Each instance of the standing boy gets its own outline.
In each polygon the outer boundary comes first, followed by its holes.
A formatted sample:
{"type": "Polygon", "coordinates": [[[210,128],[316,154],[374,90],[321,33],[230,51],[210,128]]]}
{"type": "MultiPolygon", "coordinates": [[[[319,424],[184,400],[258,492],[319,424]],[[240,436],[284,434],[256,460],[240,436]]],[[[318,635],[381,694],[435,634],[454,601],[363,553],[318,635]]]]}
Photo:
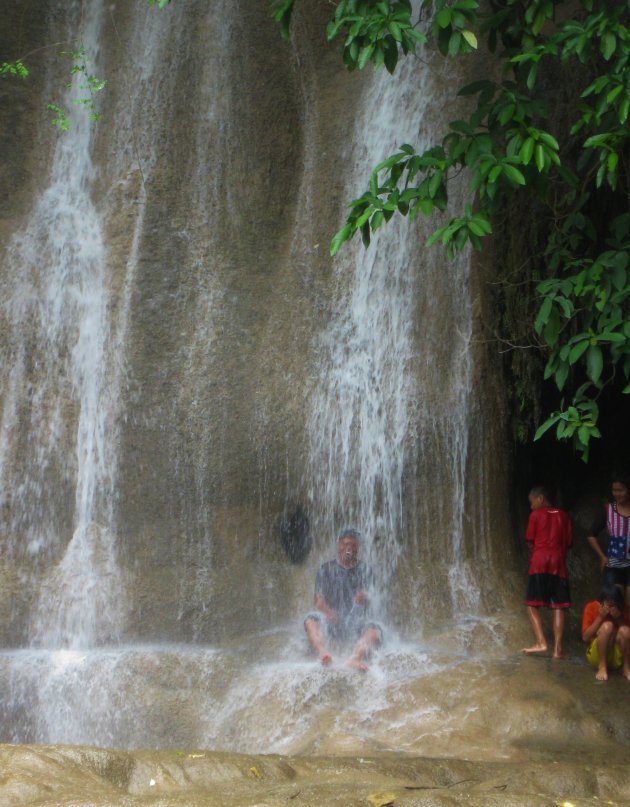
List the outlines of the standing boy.
{"type": "Polygon", "coordinates": [[[529,492],[530,514],[526,534],[526,540],[530,549],[529,576],[525,603],[535,639],[535,645],[522,649],[526,654],[545,653],[548,647],[543,629],[540,609],[543,605],[553,611],[554,659],[563,658],[562,644],[566,610],[571,606],[566,557],[573,540],[573,532],[571,520],[565,511],[551,505],[547,490],[541,486],[536,486],[529,492]]]}

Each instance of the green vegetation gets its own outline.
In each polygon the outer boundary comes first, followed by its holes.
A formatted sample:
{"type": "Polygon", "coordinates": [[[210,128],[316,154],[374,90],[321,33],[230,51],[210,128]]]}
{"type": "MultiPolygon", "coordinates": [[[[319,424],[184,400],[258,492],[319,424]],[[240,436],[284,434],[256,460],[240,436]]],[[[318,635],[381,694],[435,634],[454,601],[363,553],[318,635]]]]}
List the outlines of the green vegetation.
{"type": "Polygon", "coordinates": [[[29,74],[29,70],[20,58],[12,62],[4,62],[0,64],[0,77],[5,78],[12,77],[27,78],[29,74]]]}
{"type": "MultiPolygon", "coordinates": [[[[414,218],[449,209],[449,183],[465,169],[469,178],[468,197],[463,209],[431,233],[426,246],[440,243],[451,258],[468,245],[478,250],[486,237],[501,227],[501,217],[516,197],[540,219],[515,282],[532,281],[527,301],[535,300],[535,312],[529,318],[531,338],[545,357],[544,377],[552,380],[558,391],[558,408],[536,431],[535,440],[554,426],[557,439],[570,440],[586,462],[591,439],[600,436],[598,399],[606,385],[626,394],[630,392],[630,352],[629,279],[630,221],[628,198],[628,119],[630,108],[630,5],[627,1],[494,0],[485,14],[476,0],[424,0],[419,19],[414,19],[410,0],[339,0],[326,31],[328,40],[342,38],[342,58],[349,71],[369,64],[394,72],[400,54],[414,54],[418,46],[437,49],[444,58],[464,57],[482,46],[494,57],[487,78],[455,89],[453,95],[468,96],[474,106],[469,116],[451,122],[438,143],[420,153],[407,143],[372,170],[367,192],[351,202],[346,223],[331,241],[331,255],[358,232],[367,247],[373,233],[397,213],[414,218]],[[561,95],[568,82],[573,88],[569,99],[561,95]]],[[[272,0],[272,11],[286,39],[296,0],[272,0]]],[[[516,381],[517,397],[523,398],[523,385],[516,381]]],[[[419,60],[418,69],[432,69],[419,60]]]]}
{"type": "MultiPolygon", "coordinates": [[[[83,77],[83,83],[79,85],[80,96],[73,100],[74,104],[86,110],[91,120],[96,121],[100,119],[100,113],[96,111],[95,96],[105,88],[106,81],[98,78],[88,71],[85,48],[82,43],[77,50],[60,51],[60,55],[72,59],[72,65],[69,75],[83,77]]],[[[10,62],[4,62],[0,64],[0,78],[20,78],[25,79],[31,74],[22,57],[10,62]]],[[[47,108],[52,114],[51,123],[66,132],[70,127],[70,119],[68,111],[58,103],[47,103],[47,108]]],[[[59,43],[47,47],[57,47],[59,43]]],[[[72,81],[66,87],[72,87],[72,81]]]]}
{"type": "MultiPolygon", "coordinates": [[[[80,76],[84,82],[78,85],[78,89],[81,95],[73,100],[73,104],[87,110],[91,121],[98,121],[102,115],[96,110],[95,101],[95,96],[105,88],[106,81],[98,78],[89,72],[86,60],[85,48],[82,44],[78,50],[61,51],[61,55],[70,58],[73,62],[70,72],[71,76],[80,76]]],[[[68,130],[70,126],[69,114],[66,109],[54,103],[50,103],[46,106],[54,115],[52,123],[64,131],[68,130]]],[[[72,81],[67,86],[69,90],[72,86],[72,81]]]]}

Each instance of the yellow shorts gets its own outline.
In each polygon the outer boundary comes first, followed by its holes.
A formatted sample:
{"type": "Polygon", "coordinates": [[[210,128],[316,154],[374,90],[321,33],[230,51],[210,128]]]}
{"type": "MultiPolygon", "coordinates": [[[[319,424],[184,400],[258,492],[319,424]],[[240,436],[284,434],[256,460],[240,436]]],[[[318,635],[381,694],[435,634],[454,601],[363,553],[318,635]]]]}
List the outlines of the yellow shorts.
{"type": "MultiPolygon", "coordinates": [[[[615,641],[612,647],[608,649],[607,660],[607,667],[610,669],[618,669],[622,667],[623,661],[620,648],[615,641]]],[[[591,642],[586,652],[586,658],[594,668],[598,668],[599,664],[599,655],[595,637],[591,642]]]]}

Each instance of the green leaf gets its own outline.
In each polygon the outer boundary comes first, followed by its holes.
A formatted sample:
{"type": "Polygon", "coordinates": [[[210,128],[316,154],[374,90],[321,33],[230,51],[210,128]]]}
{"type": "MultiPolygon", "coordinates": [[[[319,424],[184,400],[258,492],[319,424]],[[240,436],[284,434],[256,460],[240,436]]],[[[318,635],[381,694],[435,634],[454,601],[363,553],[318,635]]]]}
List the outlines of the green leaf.
{"type": "Polygon", "coordinates": [[[557,423],[561,416],[559,413],[555,413],[541,424],[536,431],[534,438],[534,441],[538,441],[546,431],[548,431],[553,425],[557,423]]]}
{"type": "Polygon", "coordinates": [[[600,379],[603,368],[603,354],[601,348],[596,345],[589,345],[589,347],[586,355],[587,369],[587,374],[593,383],[597,383],[600,379]]]}
{"type": "Polygon", "coordinates": [[[375,46],[374,44],[371,44],[361,50],[358,61],[358,66],[360,70],[364,69],[367,63],[371,57],[374,52],[375,46]]]}
{"type": "Polygon", "coordinates": [[[383,211],[377,211],[373,216],[370,222],[370,226],[372,231],[376,231],[382,224],[384,220],[384,215],[383,211]]]}
{"type": "Polygon", "coordinates": [[[618,291],[620,291],[626,287],[627,279],[627,271],[624,267],[620,266],[615,266],[612,271],[612,280],[613,284],[618,291]]]}
{"type": "Polygon", "coordinates": [[[582,356],[589,346],[589,339],[584,339],[573,346],[570,351],[569,356],[569,363],[572,365],[576,363],[578,359],[582,356]]]}
{"type": "Polygon", "coordinates": [[[532,137],[528,137],[524,142],[520,150],[519,155],[521,162],[525,165],[529,164],[533,155],[535,143],[534,139],[532,137]]]}
{"type": "Polygon", "coordinates": [[[443,175],[441,171],[437,171],[430,177],[428,188],[429,192],[429,196],[433,199],[436,195],[442,183],[443,179],[443,175]]]}
{"type": "Polygon", "coordinates": [[[494,183],[502,171],[503,167],[501,164],[497,164],[497,165],[493,167],[488,176],[488,183],[494,183]]]}
{"type": "Polygon", "coordinates": [[[591,435],[591,426],[583,425],[578,428],[578,433],[577,431],[579,441],[582,445],[587,446],[589,442],[591,435]]]}
{"type": "Polygon", "coordinates": [[[428,248],[436,244],[440,239],[443,233],[444,228],[439,228],[432,233],[426,241],[425,246],[428,248]]]}
{"type": "Polygon", "coordinates": [[[504,162],[502,165],[502,169],[506,176],[516,184],[521,185],[525,185],[526,183],[525,177],[523,175],[516,167],[508,163],[504,162]]]}
{"type": "Polygon", "coordinates": [[[355,223],[354,222],[354,227],[357,229],[361,228],[370,218],[374,212],[374,207],[368,206],[357,219],[355,223]]]}
{"type": "Polygon", "coordinates": [[[611,32],[607,32],[601,37],[600,47],[602,54],[607,62],[611,57],[615,51],[617,45],[617,41],[615,36],[611,32]]]}
{"type": "Polygon", "coordinates": [[[543,330],[543,337],[549,346],[554,346],[557,342],[560,330],[560,321],[557,309],[552,308],[547,322],[543,330]]]}
{"type": "Polygon", "coordinates": [[[477,38],[473,32],[469,30],[462,30],[461,34],[468,44],[474,49],[478,49],[478,43],[477,38]]]}
{"type": "Polygon", "coordinates": [[[385,52],[384,63],[387,70],[391,75],[393,73],[397,64],[399,55],[398,52],[398,48],[394,40],[388,38],[385,42],[386,49],[385,52]]]}
{"type": "Polygon", "coordinates": [[[475,94],[486,90],[488,91],[495,88],[495,83],[487,80],[481,80],[470,83],[459,89],[457,94],[460,96],[466,96],[475,94]]]}
{"type": "Polygon", "coordinates": [[[559,151],[560,146],[558,142],[552,135],[547,132],[543,131],[538,131],[538,138],[545,144],[555,151],[559,151]]]}
{"type": "Polygon", "coordinates": [[[555,377],[555,383],[559,390],[563,389],[565,384],[568,377],[570,366],[566,363],[562,363],[556,372],[555,377]]]}
{"type": "Polygon", "coordinates": [[[448,47],[448,51],[449,55],[454,56],[459,52],[461,45],[462,35],[460,31],[454,31],[451,35],[449,41],[448,47]]]}
{"type": "Polygon", "coordinates": [[[595,147],[605,145],[610,138],[610,133],[603,133],[601,134],[595,135],[588,138],[584,143],[584,147],[595,147]]]}
{"type": "Polygon", "coordinates": [[[331,242],[330,249],[330,255],[332,256],[336,255],[343,243],[351,238],[355,230],[353,226],[348,222],[341,230],[336,233],[331,242]]]}
{"type": "Polygon", "coordinates": [[[543,301],[540,308],[534,324],[535,331],[539,334],[547,323],[552,309],[552,300],[550,297],[546,297],[543,301]]]}
{"type": "Polygon", "coordinates": [[[388,24],[388,28],[394,39],[398,42],[402,42],[402,34],[400,26],[396,23],[392,21],[388,24]]]}
{"type": "Polygon", "coordinates": [[[624,88],[622,84],[619,84],[607,93],[606,100],[607,104],[611,105],[624,88]]]}
{"type": "Polygon", "coordinates": [[[450,25],[451,21],[451,11],[449,7],[445,7],[436,15],[435,21],[440,28],[445,29],[450,25]]]}
{"type": "Polygon", "coordinates": [[[528,73],[526,84],[529,90],[532,91],[535,85],[537,76],[538,68],[538,63],[533,63],[528,73]]]}

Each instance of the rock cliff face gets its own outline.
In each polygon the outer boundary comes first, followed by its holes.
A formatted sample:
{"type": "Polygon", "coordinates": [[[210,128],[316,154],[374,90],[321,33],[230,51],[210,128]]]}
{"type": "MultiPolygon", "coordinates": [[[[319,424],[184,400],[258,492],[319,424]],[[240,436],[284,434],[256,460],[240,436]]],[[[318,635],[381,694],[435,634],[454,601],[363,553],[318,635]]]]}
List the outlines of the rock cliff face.
{"type": "Polygon", "coordinates": [[[345,74],[336,49],[325,44],[326,2],[299,4],[290,44],[282,42],[265,0],[176,0],[163,12],[137,0],[34,3],[10,10],[2,45],[9,58],[28,53],[31,77],[0,86],[6,196],[0,204],[2,320],[0,471],[2,475],[0,633],[4,646],[83,649],[113,643],[195,642],[215,645],[293,621],[311,604],[313,574],[339,528],[351,523],[365,532],[364,552],[379,572],[381,618],[409,639],[464,612],[477,619],[513,597],[513,553],[505,497],[508,478],[498,363],[485,349],[480,323],[487,315],[484,261],[449,264],[439,251],[424,251],[425,225],[393,224],[367,252],[354,243],[334,262],[327,256],[330,237],[343,221],[345,203],[364,189],[369,168],[402,142],[427,143],[450,110],[444,67],[407,62],[393,81],[386,74],[345,74]],[[89,122],[82,71],[64,99],[72,59],[58,53],[84,45],[86,72],[108,80],[95,102],[102,118],[89,122]],[[70,109],[71,130],[62,134],[47,121],[49,101],[70,109]]]}
{"type": "MultiPolygon", "coordinates": [[[[366,532],[368,554],[382,566],[384,584],[397,571],[405,591],[454,607],[484,608],[483,572],[505,534],[505,512],[488,502],[503,500],[502,423],[495,370],[476,346],[477,320],[483,307],[483,271],[422,250],[423,233],[405,224],[392,227],[368,253],[354,244],[334,263],[327,256],[328,240],[342,219],[344,203],[361,189],[370,165],[402,140],[428,141],[442,118],[445,82],[438,71],[407,63],[393,82],[384,75],[347,75],[324,38],[325,3],[297,11],[291,44],[282,43],[266,2],[174,4],[162,13],[141,3],[49,5],[14,14],[21,41],[4,43],[9,55],[34,50],[28,82],[3,82],[7,182],[17,190],[4,204],[2,441],[3,524],[8,580],[17,568],[29,578],[4,604],[5,643],[24,643],[33,629],[34,595],[61,565],[73,540],[82,543],[83,571],[95,585],[104,569],[120,581],[120,637],[215,640],[227,632],[288,618],[307,602],[303,586],[340,525],[355,523],[366,532]],[[108,80],[96,102],[103,119],[91,125],[79,105],[68,133],[61,133],[46,120],[46,103],[87,99],[85,88],[61,101],[71,61],[57,52],[85,45],[87,72],[108,80]],[[286,556],[287,541],[296,545],[298,566],[286,556]]],[[[113,625],[85,627],[92,641],[106,641],[113,625]]],[[[395,586],[389,602],[392,619],[402,610],[395,586]]]]}

